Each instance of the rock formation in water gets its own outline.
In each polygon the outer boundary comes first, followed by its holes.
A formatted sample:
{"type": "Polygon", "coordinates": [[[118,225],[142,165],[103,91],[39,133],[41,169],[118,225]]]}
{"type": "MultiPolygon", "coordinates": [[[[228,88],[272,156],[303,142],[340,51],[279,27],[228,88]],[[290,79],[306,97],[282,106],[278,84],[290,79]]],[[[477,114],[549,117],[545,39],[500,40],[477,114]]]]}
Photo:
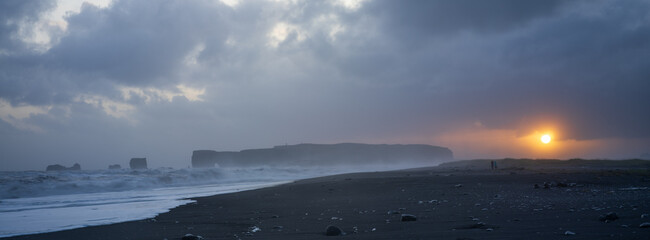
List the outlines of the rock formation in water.
{"type": "Polygon", "coordinates": [[[81,168],[79,164],[77,163],[75,163],[72,167],[68,168],[58,164],[53,165],[49,165],[46,167],[46,171],[56,171],[73,170],[81,170],[81,168]]]}
{"type": "Polygon", "coordinates": [[[398,145],[381,145],[350,143],[343,143],[339,144],[305,144],[278,146],[267,149],[254,149],[235,152],[229,151],[221,152],[210,150],[197,150],[192,153],[192,166],[196,168],[220,166],[225,167],[256,166],[256,165],[277,166],[331,166],[365,164],[381,164],[385,165],[402,164],[425,165],[433,165],[441,162],[453,160],[453,153],[447,148],[420,144],[398,145]]]}
{"type": "Polygon", "coordinates": [[[70,168],[68,169],[70,170],[81,170],[80,164],[76,163],[70,168]]]}
{"type": "Polygon", "coordinates": [[[193,168],[200,168],[215,167],[216,162],[219,158],[220,153],[212,150],[194,150],[191,159],[191,163],[193,168]]]}
{"type": "Polygon", "coordinates": [[[132,158],[129,164],[131,169],[147,169],[147,165],[146,158],[132,158]]]}
{"type": "Polygon", "coordinates": [[[115,165],[109,165],[108,169],[121,169],[121,165],[117,164],[113,164],[115,165]]]}

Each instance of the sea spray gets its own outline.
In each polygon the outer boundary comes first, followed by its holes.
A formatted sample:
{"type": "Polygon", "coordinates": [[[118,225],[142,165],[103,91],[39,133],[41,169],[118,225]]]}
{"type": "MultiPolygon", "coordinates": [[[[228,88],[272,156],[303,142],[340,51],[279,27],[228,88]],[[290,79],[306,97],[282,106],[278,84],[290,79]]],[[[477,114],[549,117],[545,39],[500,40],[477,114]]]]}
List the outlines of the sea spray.
{"type": "Polygon", "coordinates": [[[114,192],[172,187],[193,186],[211,184],[221,184],[247,182],[282,181],[306,178],[342,172],[340,169],[283,167],[281,168],[258,167],[254,168],[236,168],[178,169],[164,168],[145,170],[132,170],[128,169],[112,170],[61,171],[55,172],[35,171],[13,172],[0,172],[0,199],[7,199],[88,193],[114,192]]]}
{"type": "Polygon", "coordinates": [[[101,225],[150,218],[178,206],[192,202],[189,198],[214,195],[267,187],[285,183],[295,180],[341,173],[367,171],[388,170],[392,167],[374,165],[363,167],[334,167],[330,168],[318,167],[274,167],[262,166],[247,168],[226,168],[180,169],[163,168],[144,170],[121,169],[117,170],[95,170],[48,172],[41,171],[7,172],[0,172],[0,237],[48,232],[97,225],[101,225]]]}

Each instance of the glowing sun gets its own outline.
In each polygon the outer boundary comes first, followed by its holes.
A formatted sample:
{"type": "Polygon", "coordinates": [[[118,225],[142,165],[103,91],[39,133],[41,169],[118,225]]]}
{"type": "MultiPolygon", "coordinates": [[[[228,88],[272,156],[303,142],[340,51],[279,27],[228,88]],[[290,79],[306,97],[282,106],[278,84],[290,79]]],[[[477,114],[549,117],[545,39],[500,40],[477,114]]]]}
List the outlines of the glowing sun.
{"type": "Polygon", "coordinates": [[[540,139],[542,143],[546,144],[550,143],[551,139],[551,136],[547,134],[544,135],[540,137],[542,138],[540,139]]]}

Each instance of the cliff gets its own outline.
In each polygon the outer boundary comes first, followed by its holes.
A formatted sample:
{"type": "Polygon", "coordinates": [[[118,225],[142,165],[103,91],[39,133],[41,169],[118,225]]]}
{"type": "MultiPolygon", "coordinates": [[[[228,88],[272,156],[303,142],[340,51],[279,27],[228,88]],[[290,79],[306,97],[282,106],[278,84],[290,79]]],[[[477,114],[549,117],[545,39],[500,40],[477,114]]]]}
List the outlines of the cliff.
{"type": "Polygon", "coordinates": [[[284,165],[299,166],[321,166],[344,165],[377,164],[390,165],[401,164],[433,165],[441,162],[453,160],[453,153],[447,148],[421,144],[399,145],[381,145],[350,143],[343,143],[339,144],[305,144],[278,146],[266,149],[253,149],[236,152],[221,152],[210,150],[197,150],[192,153],[192,166],[196,168],[201,167],[212,167],[216,165],[224,167],[235,167],[265,165],[270,166],[280,166],[284,165]]]}

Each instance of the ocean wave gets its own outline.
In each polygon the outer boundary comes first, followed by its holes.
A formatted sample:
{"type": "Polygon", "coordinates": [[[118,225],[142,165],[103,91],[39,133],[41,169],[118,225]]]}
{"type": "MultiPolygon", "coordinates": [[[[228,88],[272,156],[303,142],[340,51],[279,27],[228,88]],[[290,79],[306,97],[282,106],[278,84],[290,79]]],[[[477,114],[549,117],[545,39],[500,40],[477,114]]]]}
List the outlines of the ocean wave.
{"type": "Polygon", "coordinates": [[[0,176],[0,199],[31,197],[85,193],[109,192],[120,191],[149,189],[163,187],[169,187],[216,183],[223,179],[223,169],[176,169],[162,168],[147,170],[94,170],[47,172],[38,171],[16,172],[3,172],[0,176]]]}
{"type": "Polygon", "coordinates": [[[276,181],[289,180],[313,177],[342,172],[340,169],[289,167],[258,167],[254,168],[216,168],[194,169],[177,169],[165,168],[142,170],[121,169],[117,170],[94,170],[72,171],[47,171],[4,172],[0,173],[0,199],[6,199],[87,193],[113,192],[135,190],[143,190],[167,187],[174,187],[223,183],[232,183],[256,181],[276,181]]]}

